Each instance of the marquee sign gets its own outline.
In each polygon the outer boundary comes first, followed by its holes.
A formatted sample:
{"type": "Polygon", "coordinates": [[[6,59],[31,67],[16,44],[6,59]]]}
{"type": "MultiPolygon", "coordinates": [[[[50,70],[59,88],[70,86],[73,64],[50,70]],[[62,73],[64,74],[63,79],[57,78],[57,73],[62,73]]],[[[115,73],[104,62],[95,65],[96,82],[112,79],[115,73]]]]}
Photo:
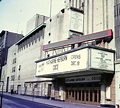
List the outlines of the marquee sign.
{"type": "Polygon", "coordinates": [[[86,69],[87,67],[87,59],[88,61],[87,55],[88,49],[84,49],[80,50],[66,54],[52,58],[44,61],[40,62],[37,63],[37,69],[36,76],[50,74],[59,73],[66,72],[74,70],[82,69],[86,69]]]}
{"type": "Polygon", "coordinates": [[[97,69],[101,69],[106,70],[114,71],[114,53],[100,50],[95,49],[91,49],[91,62],[90,60],[91,64],[91,68],[97,69]]]}
{"type": "MultiPolygon", "coordinates": [[[[107,51],[99,49],[96,49],[87,47],[83,49],[80,49],[63,54],[56,56],[54,56],[54,57],[39,61],[35,64],[37,65],[36,72],[36,76],[42,76],[57,75],[61,74],[79,72],[79,73],[85,71],[85,70],[89,70],[96,69],[96,74],[98,69],[99,71],[99,72],[103,70],[107,72],[114,72],[114,52],[112,51],[107,51]]],[[[89,72],[88,73],[89,75],[89,72]]],[[[86,79],[85,80],[86,82],[86,79]]]]}
{"type": "Polygon", "coordinates": [[[101,81],[101,75],[94,75],[92,76],[85,76],[79,77],[69,78],[65,78],[65,83],[74,83],[87,82],[97,82],[101,81]]]}

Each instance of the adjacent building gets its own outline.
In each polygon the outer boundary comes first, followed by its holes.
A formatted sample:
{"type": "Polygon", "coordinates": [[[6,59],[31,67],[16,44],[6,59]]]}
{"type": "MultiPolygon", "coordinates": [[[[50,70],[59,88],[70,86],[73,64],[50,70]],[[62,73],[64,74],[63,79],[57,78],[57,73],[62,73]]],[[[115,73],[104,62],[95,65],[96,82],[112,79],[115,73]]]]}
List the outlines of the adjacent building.
{"type": "MultiPolygon", "coordinates": [[[[49,87],[47,86],[51,86],[51,78],[48,79],[44,78],[38,78],[35,76],[36,72],[36,66],[35,61],[41,59],[43,55],[42,49],[44,37],[44,33],[46,25],[45,23],[41,22],[41,24],[37,27],[35,28],[26,35],[12,46],[10,47],[8,51],[8,55],[7,64],[3,67],[2,72],[2,80],[4,80],[4,89],[6,92],[10,92],[13,89],[14,92],[19,94],[32,95],[34,90],[34,95],[39,96],[47,96],[47,94],[50,94],[47,88],[49,87]]],[[[41,21],[43,18],[42,16],[41,21]]]]}
{"type": "Polygon", "coordinates": [[[119,20],[120,14],[120,0],[115,0],[114,3],[115,7],[114,5],[114,10],[115,14],[114,12],[115,26],[114,24],[115,30],[115,39],[116,53],[115,69],[115,76],[116,74],[115,79],[116,85],[115,83],[116,89],[116,99],[115,97],[116,101],[116,104],[120,105],[120,94],[119,96],[120,88],[120,18],[119,20]]]}
{"type": "Polygon", "coordinates": [[[37,14],[35,15],[34,15],[31,19],[27,21],[26,31],[26,35],[27,34],[31,31],[36,28],[41,24],[45,22],[49,17],[43,15],[37,14]]]}
{"type": "Polygon", "coordinates": [[[10,47],[23,37],[23,35],[21,34],[13,33],[8,31],[4,31],[4,29],[0,34],[0,75],[1,77],[2,66],[6,65],[7,62],[8,50],[10,47]]]}

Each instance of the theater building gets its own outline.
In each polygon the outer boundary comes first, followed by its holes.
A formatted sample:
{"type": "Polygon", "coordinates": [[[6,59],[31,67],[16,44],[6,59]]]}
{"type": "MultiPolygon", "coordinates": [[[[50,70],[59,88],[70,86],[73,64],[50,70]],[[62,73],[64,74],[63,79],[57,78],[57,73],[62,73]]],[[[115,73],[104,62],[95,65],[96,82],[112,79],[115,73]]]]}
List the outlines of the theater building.
{"type": "MultiPolygon", "coordinates": [[[[103,105],[107,104],[114,105],[114,95],[115,97],[114,90],[114,69],[115,51],[113,50],[100,47],[94,45],[94,42],[90,43],[86,43],[79,47],[73,49],[56,55],[36,61],[37,67],[37,69],[36,76],[43,77],[54,78],[51,88],[51,98],[65,101],[82,103],[87,104],[92,104],[103,105]]],[[[75,43],[77,44],[84,41],[98,40],[100,39],[110,41],[113,39],[112,30],[105,30],[107,31],[103,31],[85,36],[77,37],[76,38],[58,42],[49,44],[50,45],[44,45],[44,50],[50,50],[55,51],[55,49],[57,49],[69,46],[71,44],[75,43]]]]}
{"type": "Polygon", "coordinates": [[[36,60],[36,77],[53,78],[52,84],[49,90],[51,91],[50,94],[52,99],[73,102],[88,104],[107,105],[115,106],[115,68],[114,64],[115,56],[115,45],[114,22],[114,0],[108,1],[95,1],[91,0],[91,2],[87,0],[81,0],[81,2],[78,0],[74,1],[70,0],[66,0],[66,8],[46,22],[45,36],[44,41],[43,49],[44,55],[44,59],[36,60]]]}

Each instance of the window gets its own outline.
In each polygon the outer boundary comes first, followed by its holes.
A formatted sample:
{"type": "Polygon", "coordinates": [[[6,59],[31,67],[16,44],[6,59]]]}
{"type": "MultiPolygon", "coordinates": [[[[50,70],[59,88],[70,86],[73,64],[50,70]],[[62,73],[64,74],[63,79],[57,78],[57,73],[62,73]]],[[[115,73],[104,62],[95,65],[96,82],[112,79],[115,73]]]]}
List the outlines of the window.
{"type": "Polygon", "coordinates": [[[48,44],[52,43],[50,42],[52,41],[48,41],[48,44]]]}
{"type": "Polygon", "coordinates": [[[32,35],[31,37],[32,41],[31,39],[32,42],[32,46],[34,43],[34,36],[36,35],[32,35]]]}
{"type": "Polygon", "coordinates": [[[40,30],[38,34],[38,36],[39,42],[42,35],[42,31],[40,30]]]}
{"type": "Polygon", "coordinates": [[[20,80],[20,75],[18,75],[18,80],[20,80]]]}
{"type": "Polygon", "coordinates": [[[49,33],[49,37],[51,34],[52,33],[49,33]]]}
{"type": "Polygon", "coordinates": [[[111,98],[110,94],[111,95],[110,93],[111,91],[110,90],[110,86],[109,86],[107,87],[106,88],[106,99],[110,99],[111,98]]]}
{"type": "Polygon", "coordinates": [[[28,38],[26,41],[26,49],[28,46],[28,38]]]}
{"type": "Polygon", "coordinates": [[[11,85],[11,89],[15,90],[14,89],[14,85],[11,85]]]}
{"type": "Polygon", "coordinates": [[[12,73],[15,72],[16,67],[12,67],[12,73]]]}
{"type": "Polygon", "coordinates": [[[50,54],[47,54],[47,57],[50,57],[50,54]]]}
{"type": "Polygon", "coordinates": [[[12,75],[11,77],[11,81],[14,81],[15,79],[15,75],[12,75]]]}
{"type": "Polygon", "coordinates": [[[13,64],[17,63],[16,62],[16,58],[13,59],[13,64]]]}
{"type": "Polygon", "coordinates": [[[20,71],[21,70],[21,66],[20,64],[18,70],[20,71]]]}
{"type": "Polygon", "coordinates": [[[38,34],[36,33],[34,38],[35,40],[35,44],[37,41],[37,36],[38,34]]]}
{"type": "Polygon", "coordinates": [[[25,40],[23,43],[23,49],[25,49],[25,40]]]}

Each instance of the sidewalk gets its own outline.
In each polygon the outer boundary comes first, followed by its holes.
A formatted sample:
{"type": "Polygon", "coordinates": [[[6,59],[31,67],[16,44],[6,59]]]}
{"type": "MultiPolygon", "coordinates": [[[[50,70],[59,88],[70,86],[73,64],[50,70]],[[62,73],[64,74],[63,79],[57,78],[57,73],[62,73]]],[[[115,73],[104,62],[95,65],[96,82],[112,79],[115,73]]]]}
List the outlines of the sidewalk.
{"type": "MultiPolygon", "coordinates": [[[[13,97],[22,99],[31,101],[32,102],[42,103],[45,104],[58,107],[65,108],[108,108],[106,107],[102,107],[94,105],[90,105],[80,104],[74,103],[64,102],[52,100],[50,100],[39,98],[34,97],[30,96],[27,96],[15,94],[11,95],[10,93],[4,93],[4,95],[11,96],[13,97]]],[[[4,96],[3,97],[4,99],[4,96]]]]}

